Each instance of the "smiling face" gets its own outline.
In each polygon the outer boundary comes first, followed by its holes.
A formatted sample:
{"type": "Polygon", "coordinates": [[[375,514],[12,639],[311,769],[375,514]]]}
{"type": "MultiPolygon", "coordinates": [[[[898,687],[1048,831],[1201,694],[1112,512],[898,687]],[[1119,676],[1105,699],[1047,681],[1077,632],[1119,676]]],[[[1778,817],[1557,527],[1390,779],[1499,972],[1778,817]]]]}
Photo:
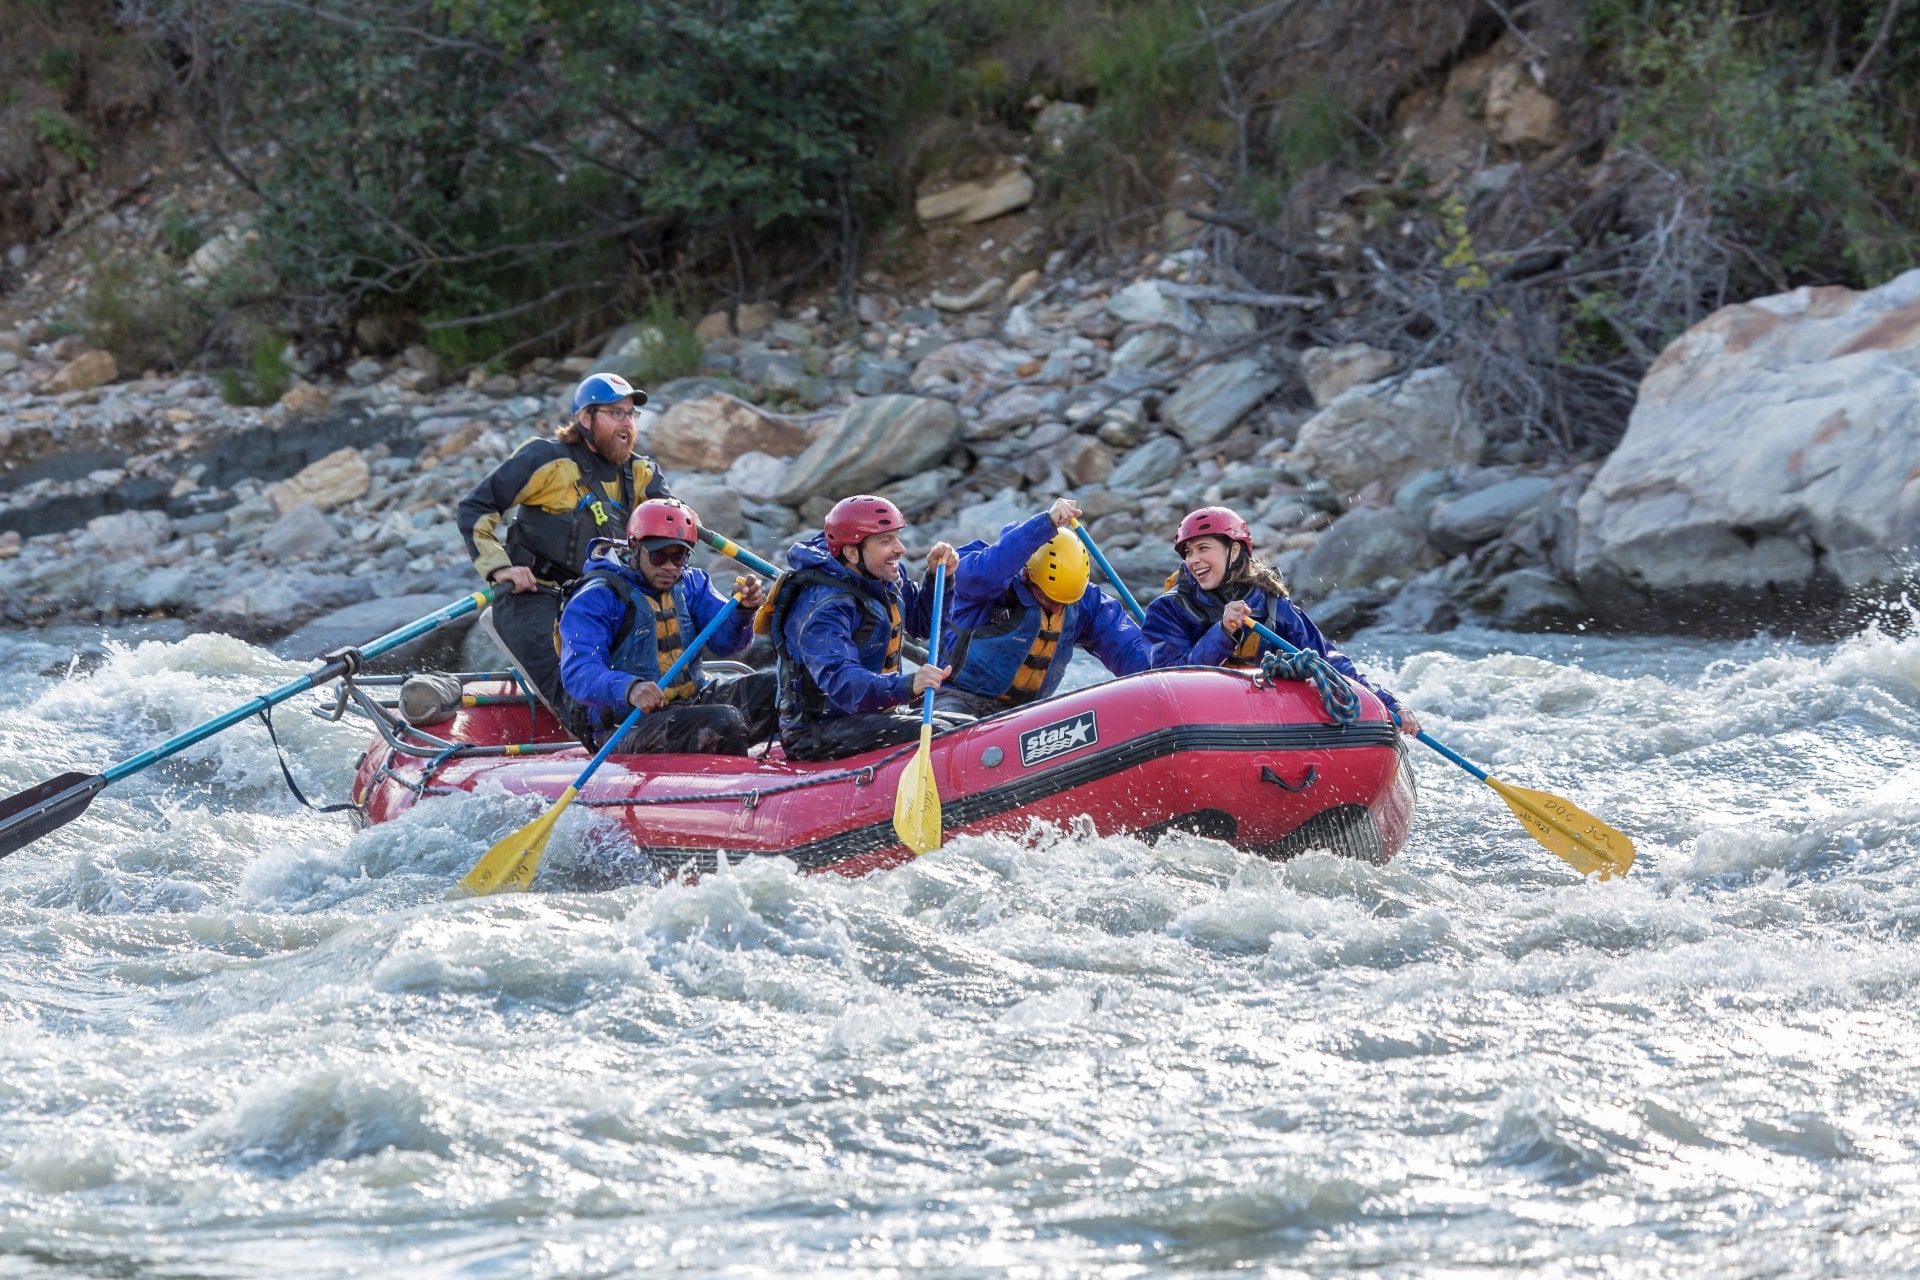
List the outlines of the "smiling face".
{"type": "Polygon", "coordinates": [[[891,584],[900,580],[900,562],[906,553],[900,532],[891,530],[871,535],[855,547],[843,547],[840,552],[842,562],[884,583],[891,584]]]}
{"type": "Polygon", "coordinates": [[[616,466],[625,464],[633,453],[634,433],[634,399],[626,397],[611,405],[593,405],[581,410],[578,419],[581,430],[590,442],[595,452],[616,466]]]}
{"type": "Polygon", "coordinates": [[[1198,585],[1204,590],[1212,590],[1224,582],[1232,544],[1224,539],[1212,536],[1201,536],[1189,539],[1184,551],[1183,562],[1198,585]]]}

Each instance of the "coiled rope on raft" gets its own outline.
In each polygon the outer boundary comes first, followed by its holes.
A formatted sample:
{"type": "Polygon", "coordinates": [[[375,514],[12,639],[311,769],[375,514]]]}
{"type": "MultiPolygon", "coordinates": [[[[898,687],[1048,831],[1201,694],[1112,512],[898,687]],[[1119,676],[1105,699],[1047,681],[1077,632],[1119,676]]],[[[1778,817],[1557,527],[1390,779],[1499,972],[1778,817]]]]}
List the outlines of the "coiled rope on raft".
{"type": "Polygon", "coordinates": [[[1304,649],[1289,653],[1273,650],[1262,658],[1262,670],[1269,679],[1309,682],[1315,687],[1326,713],[1335,722],[1344,726],[1354,724],[1359,720],[1362,708],[1359,696],[1346,679],[1321,655],[1304,649]]]}

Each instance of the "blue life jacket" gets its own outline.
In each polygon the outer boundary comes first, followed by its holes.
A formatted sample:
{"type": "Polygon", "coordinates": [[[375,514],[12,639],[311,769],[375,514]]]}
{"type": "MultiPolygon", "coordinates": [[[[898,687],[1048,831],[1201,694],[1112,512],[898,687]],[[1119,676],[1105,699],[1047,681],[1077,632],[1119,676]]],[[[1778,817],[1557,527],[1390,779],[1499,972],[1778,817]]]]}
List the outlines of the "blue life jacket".
{"type": "MultiPolygon", "coordinates": [[[[857,590],[842,577],[820,567],[792,569],[777,582],[774,598],[769,601],[770,635],[776,652],[779,687],[779,715],[782,728],[813,723],[840,715],[813,677],[803,656],[791,652],[786,635],[787,621],[810,588],[822,588],[856,602],[861,618],[850,639],[866,669],[888,675],[900,671],[899,657],[904,639],[904,614],[896,591],[887,592],[884,601],[869,592],[857,590]]],[[[803,625],[812,618],[803,616],[803,625]]]]}
{"type": "MultiPolygon", "coordinates": [[[[662,674],[683,654],[687,638],[681,623],[692,616],[684,585],[677,584],[663,599],[637,587],[630,578],[614,570],[593,569],[581,577],[574,593],[591,581],[602,581],[625,606],[621,621],[609,645],[609,665],[618,671],[633,672],[657,671],[662,674]],[[642,605],[652,625],[638,625],[642,605]]],[[[698,654],[685,665],[672,684],[661,688],[666,704],[694,695],[702,685],[702,663],[698,654]]],[[[596,729],[607,729],[620,722],[621,716],[608,717],[597,708],[589,708],[596,729]]]]}
{"type": "Polygon", "coordinates": [[[1074,649],[1073,639],[1079,630],[1080,604],[1066,605],[1056,616],[1056,627],[1044,629],[1045,616],[1042,607],[1024,602],[1011,586],[983,624],[960,631],[950,656],[954,670],[949,682],[953,687],[1015,706],[1051,696],[1064,677],[1074,649]]]}

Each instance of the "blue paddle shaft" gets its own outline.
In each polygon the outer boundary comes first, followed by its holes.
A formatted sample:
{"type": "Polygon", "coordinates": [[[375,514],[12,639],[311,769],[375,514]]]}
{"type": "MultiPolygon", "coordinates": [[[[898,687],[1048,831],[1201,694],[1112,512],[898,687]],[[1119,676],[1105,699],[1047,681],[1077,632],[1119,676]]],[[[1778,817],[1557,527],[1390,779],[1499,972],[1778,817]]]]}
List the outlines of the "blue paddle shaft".
{"type": "Polygon", "coordinates": [[[702,526],[697,528],[698,536],[711,548],[734,559],[748,568],[771,579],[781,576],[781,571],[771,563],[729,539],[702,526]]]}
{"type": "MultiPolygon", "coordinates": [[[[740,602],[736,595],[711,619],[657,682],[662,690],[671,685],[683,669],[701,650],[726,619],[730,617],[740,602]]],[[[636,706],[608,738],[573,784],[573,788],[577,793],[612,753],[616,745],[639,721],[645,712],[636,706]]]]}
{"type": "Polygon", "coordinates": [[[1143,623],[1145,619],[1144,611],[1127,586],[1116,573],[1085,527],[1076,520],[1073,527],[1081,542],[1109,582],[1116,590],[1122,601],[1137,623],[1143,623]]]}
{"type": "MultiPolygon", "coordinates": [[[[101,775],[107,783],[120,780],[246,719],[348,672],[346,661],[336,660],[222,715],[186,731],[161,744],[104,770],[101,775]]],[[[488,587],[358,648],[362,658],[374,657],[425,634],[458,617],[491,603],[500,588],[488,587]]]]}
{"type": "MultiPolygon", "coordinates": [[[[940,667],[940,649],[944,590],[946,567],[943,561],[935,567],[932,608],[932,619],[930,627],[928,663],[936,667],[940,667]]],[[[923,699],[922,720],[923,725],[931,725],[935,688],[931,686],[924,691],[923,699]]]]}

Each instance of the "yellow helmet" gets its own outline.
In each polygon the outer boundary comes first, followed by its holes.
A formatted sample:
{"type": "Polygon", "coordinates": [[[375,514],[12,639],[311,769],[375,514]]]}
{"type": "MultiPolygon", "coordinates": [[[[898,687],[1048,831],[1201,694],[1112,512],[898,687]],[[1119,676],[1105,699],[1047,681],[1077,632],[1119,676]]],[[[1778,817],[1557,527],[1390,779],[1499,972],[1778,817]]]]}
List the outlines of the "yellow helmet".
{"type": "Polygon", "coordinates": [[[1090,580],[1091,564],[1087,551],[1072,532],[1061,529],[1032,555],[1026,565],[1026,573],[1030,582],[1051,600],[1062,605],[1077,603],[1085,592],[1090,580]]]}

